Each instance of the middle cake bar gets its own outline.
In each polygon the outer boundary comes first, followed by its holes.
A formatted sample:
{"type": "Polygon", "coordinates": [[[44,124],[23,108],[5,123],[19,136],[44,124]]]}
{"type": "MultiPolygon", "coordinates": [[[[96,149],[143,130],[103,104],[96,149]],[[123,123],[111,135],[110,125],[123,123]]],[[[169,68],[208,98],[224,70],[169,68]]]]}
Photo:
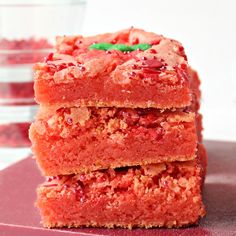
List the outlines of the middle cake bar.
{"type": "Polygon", "coordinates": [[[196,155],[197,139],[196,120],[198,116],[193,112],[185,110],[166,111],[162,112],[156,109],[142,109],[112,108],[78,107],[54,109],[51,107],[41,107],[36,120],[31,126],[30,135],[33,145],[33,149],[38,163],[45,175],[49,176],[64,175],[77,173],[88,172],[100,169],[114,168],[126,166],[144,165],[154,163],[193,160],[196,155]]]}

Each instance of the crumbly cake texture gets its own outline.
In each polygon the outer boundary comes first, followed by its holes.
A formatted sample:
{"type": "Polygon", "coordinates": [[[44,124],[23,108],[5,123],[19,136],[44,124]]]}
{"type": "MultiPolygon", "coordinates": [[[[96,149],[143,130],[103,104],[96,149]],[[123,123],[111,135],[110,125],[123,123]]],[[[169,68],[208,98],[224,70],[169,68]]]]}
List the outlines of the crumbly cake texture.
{"type": "Polygon", "coordinates": [[[176,112],[167,111],[161,112],[156,109],[99,108],[80,108],[76,107],[70,108],[62,108],[55,111],[41,106],[41,110],[36,120],[30,129],[30,135],[33,145],[32,147],[38,163],[44,174],[49,176],[70,174],[75,173],[87,172],[99,169],[113,168],[127,166],[143,165],[153,163],[191,160],[195,158],[198,139],[195,124],[195,113],[191,112],[175,111],[176,112]]]}
{"type": "Polygon", "coordinates": [[[178,42],[153,33],[133,28],[121,31],[89,37],[77,36],[57,37],[56,51],[47,56],[44,62],[35,64],[35,82],[34,86],[36,101],[41,105],[35,121],[30,127],[30,137],[35,157],[44,175],[48,176],[46,182],[37,188],[37,205],[41,212],[43,226],[48,227],[104,227],[111,228],[118,227],[127,228],[142,227],[146,228],[157,227],[175,228],[197,224],[199,219],[205,215],[205,209],[202,200],[201,192],[206,172],[207,159],[205,150],[202,144],[202,117],[199,113],[201,93],[199,87],[200,83],[197,72],[190,67],[182,45],[178,42]]]}
{"type": "Polygon", "coordinates": [[[41,104],[49,105],[56,104],[69,107],[74,106],[118,107],[141,108],[146,108],[150,107],[162,109],[175,107],[176,108],[182,108],[190,105],[193,98],[191,93],[189,80],[190,74],[187,59],[182,45],[178,42],[153,33],[146,32],[142,30],[132,28],[111,34],[105,34],[92,37],[84,37],[80,36],[70,37],[58,37],[57,42],[56,53],[49,55],[45,62],[36,64],[35,69],[35,91],[36,101],[41,104]],[[88,48],[94,43],[100,42],[119,44],[134,45],[142,43],[146,43],[150,44],[150,48],[144,51],[140,50],[136,50],[129,52],[122,52],[118,50],[108,50],[110,51],[98,50],[88,48]]]}
{"type": "Polygon", "coordinates": [[[192,161],[164,163],[141,166],[122,168],[91,172],[87,174],[81,174],[55,177],[50,179],[38,188],[38,196],[37,205],[40,209],[42,216],[43,223],[45,227],[79,227],[83,226],[104,227],[112,228],[117,226],[126,228],[141,227],[149,228],[152,227],[180,227],[190,225],[197,224],[199,219],[205,215],[205,211],[201,195],[201,188],[205,167],[206,158],[201,146],[197,159],[192,161]]]}

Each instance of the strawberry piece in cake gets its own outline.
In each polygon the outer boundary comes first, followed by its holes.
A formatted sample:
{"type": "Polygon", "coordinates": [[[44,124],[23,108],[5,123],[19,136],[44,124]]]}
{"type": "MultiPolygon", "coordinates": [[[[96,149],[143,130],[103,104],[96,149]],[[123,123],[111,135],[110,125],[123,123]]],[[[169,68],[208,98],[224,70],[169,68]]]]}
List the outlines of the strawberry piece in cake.
{"type": "Polygon", "coordinates": [[[197,143],[197,136],[195,124],[195,113],[191,112],[175,111],[176,112],[167,111],[161,112],[156,109],[150,109],[104,108],[79,108],[75,107],[69,108],[62,108],[55,110],[42,106],[37,119],[32,125],[30,131],[30,135],[33,145],[33,149],[36,159],[45,175],[49,176],[67,174],[86,172],[99,169],[113,168],[127,166],[142,165],[153,163],[191,160],[195,158],[197,143]]]}
{"type": "Polygon", "coordinates": [[[91,172],[88,174],[79,174],[50,178],[48,181],[38,188],[38,197],[37,204],[41,211],[44,226],[49,227],[79,227],[83,226],[104,227],[112,228],[116,226],[125,228],[140,227],[150,228],[151,227],[180,227],[199,223],[197,222],[205,213],[201,195],[201,187],[203,179],[206,156],[204,150],[200,150],[198,157],[194,161],[153,164],[150,165],[91,172]]]}
{"type": "Polygon", "coordinates": [[[192,98],[190,90],[188,63],[182,45],[176,41],[155,34],[132,28],[112,34],[106,34],[93,37],[66,37],[58,38],[57,52],[49,56],[44,63],[38,63],[35,67],[35,92],[36,100],[41,104],[47,105],[68,106],[92,106],[101,107],[108,106],[136,108],[146,108],[150,107],[163,109],[175,107],[180,108],[191,105],[192,98]],[[91,47],[94,43],[108,43],[112,44],[111,50],[101,50],[91,47]],[[141,49],[134,50],[131,48],[138,48],[139,44],[141,49]],[[130,51],[122,51],[127,47],[130,51]],[[143,44],[148,45],[148,47],[143,48],[143,44]]]}

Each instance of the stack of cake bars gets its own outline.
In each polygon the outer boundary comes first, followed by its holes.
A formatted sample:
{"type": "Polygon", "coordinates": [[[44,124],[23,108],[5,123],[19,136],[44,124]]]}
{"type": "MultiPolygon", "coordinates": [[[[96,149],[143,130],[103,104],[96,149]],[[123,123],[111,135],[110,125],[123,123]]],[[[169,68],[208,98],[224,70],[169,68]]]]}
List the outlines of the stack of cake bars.
{"type": "Polygon", "coordinates": [[[37,190],[38,195],[37,204],[40,210],[44,226],[49,227],[121,227],[129,228],[136,227],[179,227],[198,223],[198,219],[206,215],[201,194],[206,168],[206,154],[201,141],[201,117],[198,113],[200,96],[198,75],[190,68],[183,48],[179,42],[141,30],[132,28],[123,31],[90,37],[72,36],[57,37],[56,51],[48,56],[43,63],[35,64],[35,95],[40,108],[35,121],[31,126],[30,133],[34,155],[40,168],[47,179],[37,190]],[[109,43],[115,46],[112,50],[103,50],[104,43],[109,43]],[[130,45],[137,45],[138,49],[130,51],[124,49],[130,45]],[[143,49],[143,45],[148,45],[148,49],[143,49]],[[98,45],[97,48],[90,45],[98,45]]]}

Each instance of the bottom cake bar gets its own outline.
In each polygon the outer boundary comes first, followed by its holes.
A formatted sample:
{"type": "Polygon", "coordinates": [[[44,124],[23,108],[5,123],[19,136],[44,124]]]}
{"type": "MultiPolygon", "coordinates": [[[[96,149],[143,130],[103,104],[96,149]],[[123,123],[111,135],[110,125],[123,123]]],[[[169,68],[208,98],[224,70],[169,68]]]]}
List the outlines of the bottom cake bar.
{"type": "Polygon", "coordinates": [[[180,227],[195,224],[197,224],[199,219],[205,215],[205,211],[201,194],[201,188],[204,177],[206,165],[206,157],[204,149],[200,145],[197,158],[198,159],[191,161],[154,164],[149,165],[96,171],[86,174],[79,174],[49,178],[45,183],[38,188],[38,196],[37,205],[40,209],[44,226],[49,227],[82,227],[80,226],[106,227],[110,228],[117,227],[131,228],[136,227],[143,227],[147,228],[154,227],[180,227]]]}

